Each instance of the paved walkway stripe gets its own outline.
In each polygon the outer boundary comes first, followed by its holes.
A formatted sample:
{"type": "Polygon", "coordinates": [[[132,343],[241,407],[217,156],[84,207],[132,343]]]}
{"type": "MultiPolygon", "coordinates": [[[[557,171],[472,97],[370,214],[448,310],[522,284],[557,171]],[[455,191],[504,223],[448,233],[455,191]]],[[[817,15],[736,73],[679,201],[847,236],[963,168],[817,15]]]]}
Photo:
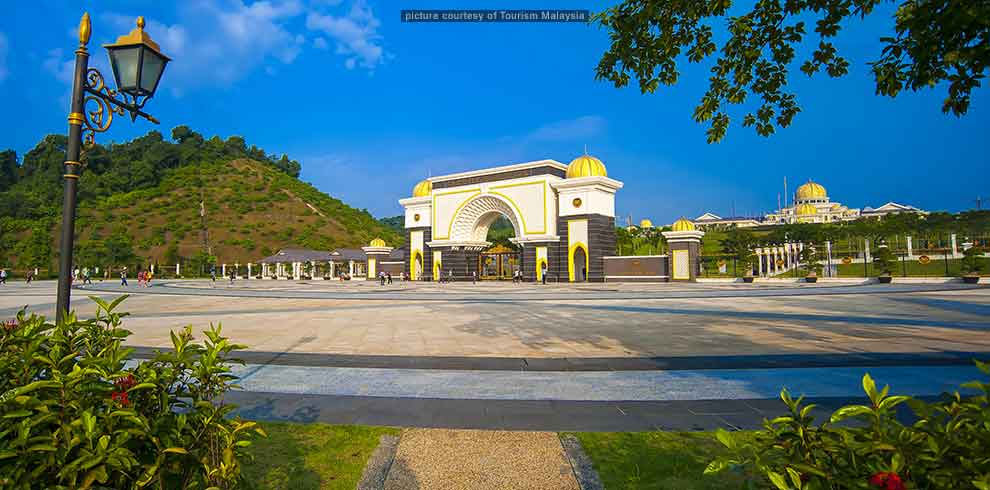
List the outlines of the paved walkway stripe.
{"type": "MultiPolygon", "coordinates": [[[[455,370],[478,371],[618,371],[657,370],[760,369],[777,369],[823,367],[845,367],[973,365],[973,359],[990,360],[990,352],[969,352],[947,351],[904,353],[876,353],[864,352],[750,355],[663,356],[647,357],[591,357],[543,358],[521,357],[364,355],[356,354],[329,354],[319,353],[242,351],[235,356],[250,364],[274,364],[286,366],[455,370]]],[[[151,358],[156,350],[171,350],[145,346],[128,346],[135,349],[133,357],[143,359],[151,358]]]]}
{"type": "Polygon", "coordinates": [[[239,383],[245,391],[254,392],[406,398],[423,398],[487,400],[650,401],[679,401],[713,399],[773,399],[786,387],[795,395],[814,397],[851,397],[861,395],[861,377],[868,371],[879,385],[890,384],[893,393],[921,396],[930,396],[957,389],[964,382],[983,378],[975,366],[936,366],[914,367],[752,369],[657,371],[581,372],[535,372],[334,368],[248,364],[234,369],[234,373],[242,378],[239,383]]]}
{"type": "MultiPolygon", "coordinates": [[[[236,414],[251,420],[411,427],[466,429],[561,431],[708,431],[720,428],[731,430],[760,428],[764,419],[786,414],[788,410],[779,399],[729,400],[588,402],[582,401],[472,400],[461,400],[254,393],[236,391],[226,394],[226,400],[239,406],[236,414]]],[[[833,411],[846,404],[867,402],[865,396],[849,398],[814,398],[806,401],[818,405],[811,411],[817,422],[826,420],[833,411]]],[[[910,412],[905,407],[900,412],[903,417],[910,412]]]]}

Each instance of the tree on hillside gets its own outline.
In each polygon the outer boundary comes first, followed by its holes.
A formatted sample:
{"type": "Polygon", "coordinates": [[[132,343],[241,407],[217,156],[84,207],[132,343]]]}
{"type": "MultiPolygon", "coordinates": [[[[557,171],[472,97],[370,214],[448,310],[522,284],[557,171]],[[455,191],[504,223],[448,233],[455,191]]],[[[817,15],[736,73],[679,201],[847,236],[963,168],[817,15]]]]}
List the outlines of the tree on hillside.
{"type": "MultiPolygon", "coordinates": [[[[721,142],[729,125],[728,107],[745,103],[750,94],[760,98],[759,107],[743,115],[742,126],[752,126],[762,137],[772,135],[777,128],[786,128],[800,109],[794,92],[786,90],[793,62],[806,40],[816,44],[808,57],[802,60],[800,70],[810,76],[822,70],[834,79],[848,73],[849,62],[839,54],[832,42],[845,22],[871,15],[882,0],[760,0],[740,15],[729,15],[733,0],[627,0],[595,16],[593,20],[608,29],[612,44],[597,66],[596,77],[623,88],[635,77],[642,93],[652,93],[662,85],[675,85],[679,77],[678,62],[700,63],[719,52],[710,70],[709,87],[692,114],[695,121],[708,123],[707,142],[721,142]],[[719,47],[713,25],[725,25],[727,40],[719,47]]],[[[961,116],[968,111],[972,89],[979,87],[990,65],[990,3],[985,0],[902,0],[893,19],[893,36],[879,38],[884,47],[871,65],[876,94],[895,97],[903,90],[915,91],[948,82],[942,112],[961,116]]]]}
{"type": "Polygon", "coordinates": [[[18,179],[19,169],[16,152],[12,150],[8,150],[0,152],[0,192],[4,191],[17,182],[18,179]]]}

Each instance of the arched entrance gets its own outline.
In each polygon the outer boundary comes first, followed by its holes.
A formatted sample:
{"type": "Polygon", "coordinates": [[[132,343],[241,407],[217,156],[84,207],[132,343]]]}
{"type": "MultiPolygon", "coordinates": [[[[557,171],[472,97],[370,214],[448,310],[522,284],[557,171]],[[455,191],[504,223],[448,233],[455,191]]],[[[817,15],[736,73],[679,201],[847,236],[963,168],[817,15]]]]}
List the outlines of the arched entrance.
{"type": "Polygon", "coordinates": [[[521,269],[520,256],[520,252],[501,244],[498,244],[479,254],[478,261],[479,278],[485,280],[508,280],[513,278],[516,272],[521,269]]]}
{"type": "Polygon", "coordinates": [[[569,277],[572,282],[583,282],[587,281],[587,275],[589,262],[587,252],[583,244],[576,244],[571,251],[571,256],[569,266],[569,277]]]}

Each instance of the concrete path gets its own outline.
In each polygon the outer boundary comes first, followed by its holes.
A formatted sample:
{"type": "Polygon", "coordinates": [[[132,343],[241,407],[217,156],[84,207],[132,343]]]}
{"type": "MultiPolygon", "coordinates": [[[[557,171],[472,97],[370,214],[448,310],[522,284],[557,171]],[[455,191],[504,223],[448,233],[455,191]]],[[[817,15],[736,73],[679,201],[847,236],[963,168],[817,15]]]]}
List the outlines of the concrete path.
{"type": "Polygon", "coordinates": [[[395,457],[384,486],[385,490],[446,489],[501,490],[505,489],[524,490],[580,490],[571,465],[556,434],[552,432],[518,432],[432,429],[410,429],[402,434],[395,457]]]}

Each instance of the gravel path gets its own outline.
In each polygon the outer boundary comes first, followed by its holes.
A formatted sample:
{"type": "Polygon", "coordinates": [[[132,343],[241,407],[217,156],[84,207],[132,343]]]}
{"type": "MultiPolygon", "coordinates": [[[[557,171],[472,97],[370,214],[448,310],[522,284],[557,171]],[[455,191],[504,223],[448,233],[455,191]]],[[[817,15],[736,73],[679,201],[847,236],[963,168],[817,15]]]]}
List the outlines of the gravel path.
{"type": "Polygon", "coordinates": [[[522,432],[432,429],[411,429],[403,432],[396,455],[384,487],[386,490],[443,489],[501,490],[506,489],[527,490],[581,490],[575,478],[572,467],[564,453],[557,435],[552,432],[522,432]]]}

